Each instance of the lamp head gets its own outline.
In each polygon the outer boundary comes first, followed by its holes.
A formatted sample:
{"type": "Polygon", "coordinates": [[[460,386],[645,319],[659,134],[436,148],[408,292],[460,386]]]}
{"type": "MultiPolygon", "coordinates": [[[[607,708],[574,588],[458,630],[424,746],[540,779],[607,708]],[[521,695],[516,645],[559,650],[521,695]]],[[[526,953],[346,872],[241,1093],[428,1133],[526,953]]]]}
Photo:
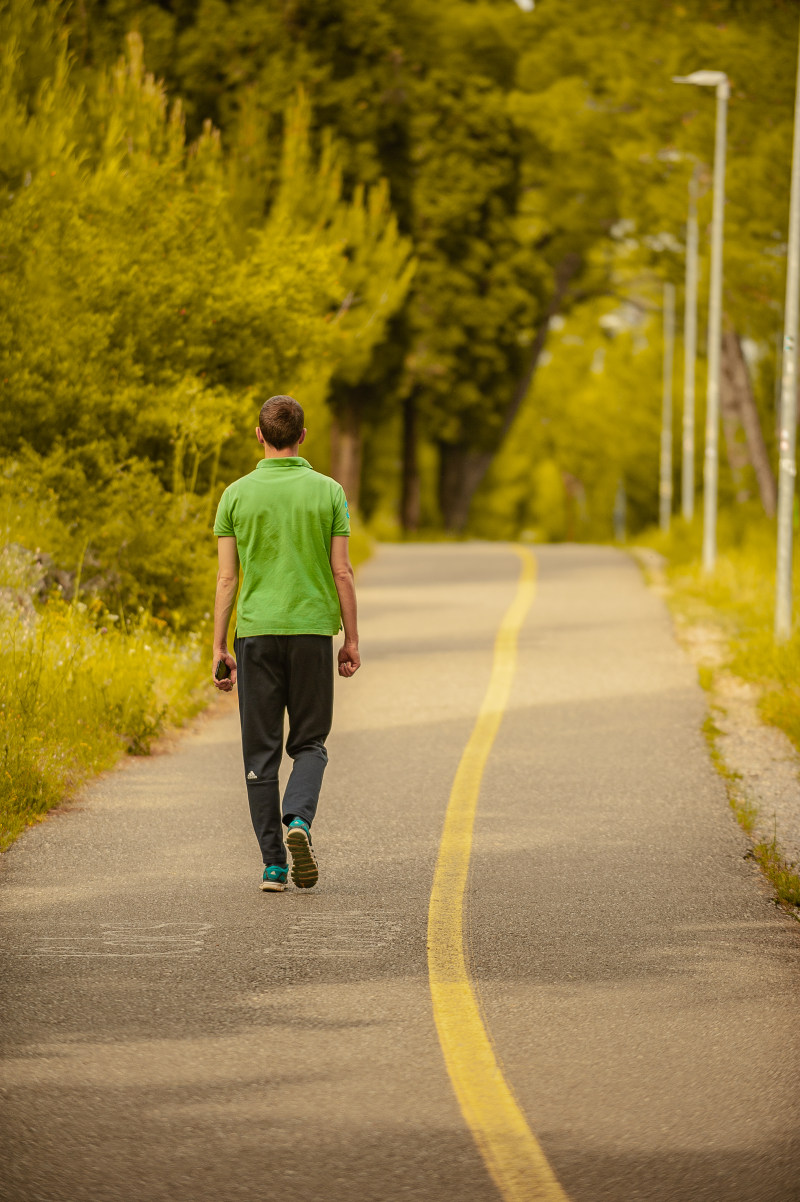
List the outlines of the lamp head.
{"type": "Polygon", "coordinates": [[[718,86],[727,83],[727,77],[724,72],[709,70],[698,70],[686,76],[673,76],[672,81],[677,83],[698,85],[699,86],[718,86]]]}

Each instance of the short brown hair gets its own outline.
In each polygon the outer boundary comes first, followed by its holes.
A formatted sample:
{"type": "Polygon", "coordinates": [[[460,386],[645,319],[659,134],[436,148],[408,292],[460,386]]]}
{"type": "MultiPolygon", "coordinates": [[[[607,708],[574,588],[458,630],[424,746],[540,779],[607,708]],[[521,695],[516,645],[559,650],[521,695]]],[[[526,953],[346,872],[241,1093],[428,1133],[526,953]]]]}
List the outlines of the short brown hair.
{"type": "Polygon", "coordinates": [[[304,411],[295,399],[287,395],[277,395],[270,398],[262,405],[259,415],[259,426],[265,441],[277,451],[297,444],[304,428],[304,411]]]}

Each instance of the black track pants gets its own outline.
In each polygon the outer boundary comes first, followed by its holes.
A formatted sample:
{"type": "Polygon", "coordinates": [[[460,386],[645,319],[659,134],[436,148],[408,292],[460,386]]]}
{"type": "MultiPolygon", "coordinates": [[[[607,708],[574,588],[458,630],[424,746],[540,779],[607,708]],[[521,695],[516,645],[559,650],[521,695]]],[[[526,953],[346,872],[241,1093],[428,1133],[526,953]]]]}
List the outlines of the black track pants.
{"type": "Polygon", "coordinates": [[[310,824],[314,819],[327,758],[325,742],[331,726],[333,703],[333,641],[329,635],[261,635],[236,638],[234,648],[238,672],[237,682],[245,775],[252,822],[265,864],[286,865],[287,859],[282,830],[278,772],[282,756],[285,711],[290,719],[286,751],[295,762],[283,799],[284,822],[297,815],[310,824]]]}

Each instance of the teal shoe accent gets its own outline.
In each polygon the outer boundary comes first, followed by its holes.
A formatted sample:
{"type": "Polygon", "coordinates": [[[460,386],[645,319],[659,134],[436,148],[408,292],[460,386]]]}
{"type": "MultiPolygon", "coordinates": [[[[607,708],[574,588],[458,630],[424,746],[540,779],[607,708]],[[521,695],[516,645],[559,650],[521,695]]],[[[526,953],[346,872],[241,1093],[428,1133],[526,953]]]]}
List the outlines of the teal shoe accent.
{"type": "Polygon", "coordinates": [[[287,827],[286,844],[291,856],[291,880],[297,888],[305,889],[312,888],[318,881],[318,864],[311,843],[308,823],[299,818],[294,818],[287,827]]]}
{"type": "Polygon", "coordinates": [[[269,865],[264,867],[261,889],[263,891],[282,891],[286,889],[288,877],[288,866],[269,865]]]}

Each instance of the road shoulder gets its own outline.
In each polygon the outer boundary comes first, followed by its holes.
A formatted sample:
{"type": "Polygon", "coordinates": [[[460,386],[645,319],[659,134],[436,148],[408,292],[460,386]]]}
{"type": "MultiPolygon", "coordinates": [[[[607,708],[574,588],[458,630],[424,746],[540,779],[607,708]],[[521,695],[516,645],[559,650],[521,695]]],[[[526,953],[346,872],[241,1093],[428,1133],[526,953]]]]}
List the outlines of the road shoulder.
{"type": "Polygon", "coordinates": [[[708,614],[700,621],[678,608],[660,554],[647,548],[635,548],[634,555],[650,588],[664,599],[671,615],[676,638],[697,670],[699,681],[707,694],[708,708],[704,729],[714,764],[725,782],[729,803],[736,819],[749,838],[750,848],[746,854],[761,868],[772,889],[775,900],[790,916],[800,921],[800,756],[789,738],[781,730],[764,722],[759,711],[761,692],[756,685],[738,676],[729,668],[725,628],[708,614]]]}

